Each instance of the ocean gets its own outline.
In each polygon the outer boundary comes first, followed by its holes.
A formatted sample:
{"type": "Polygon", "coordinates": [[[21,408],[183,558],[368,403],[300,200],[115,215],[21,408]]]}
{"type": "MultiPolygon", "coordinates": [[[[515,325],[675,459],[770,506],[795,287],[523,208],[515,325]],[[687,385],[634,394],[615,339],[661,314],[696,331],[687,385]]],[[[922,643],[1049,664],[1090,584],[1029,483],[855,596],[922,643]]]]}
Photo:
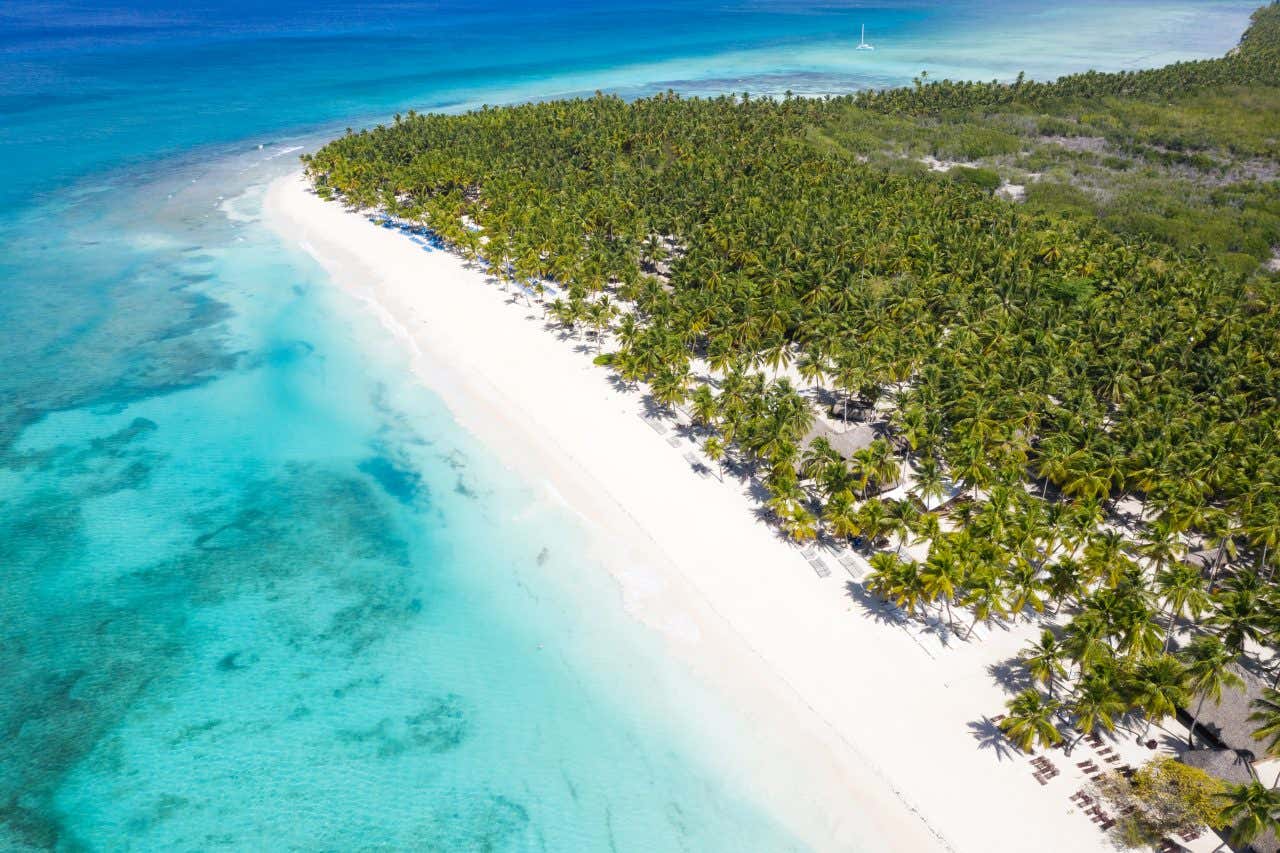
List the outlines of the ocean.
{"type": "Polygon", "coordinates": [[[405,352],[299,248],[282,245],[259,221],[263,187],[327,136],[412,108],[422,111],[607,91],[633,96],[672,88],[685,93],[818,94],[909,82],[916,74],[987,79],[1149,66],[1224,53],[1242,32],[1252,5],[1224,0],[1143,2],[726,2],[372,3],[75,3],[10,0],[0,10],[0,564],[0,850],[384,850],[719,851],[804,849],[799,833],[719,756],[761,735],[667,655],[660,640],[628,616],[613,581],[587,557],[589,531],[544,488],[504,469],[408,371],[405,352]],[[851,50],[864,23],[875,52],[851,50]]]}

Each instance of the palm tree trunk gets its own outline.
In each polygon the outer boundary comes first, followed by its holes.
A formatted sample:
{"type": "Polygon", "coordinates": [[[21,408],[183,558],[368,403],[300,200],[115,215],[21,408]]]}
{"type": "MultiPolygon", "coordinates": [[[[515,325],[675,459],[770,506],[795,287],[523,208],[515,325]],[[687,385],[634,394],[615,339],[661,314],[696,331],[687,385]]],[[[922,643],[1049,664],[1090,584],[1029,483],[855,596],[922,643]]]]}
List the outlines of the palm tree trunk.
{"type": "Polygon", "coordinates": [[[1205,695],[1201,693],[1196,709],[1188,735],[1188,748],[1194,747],[1193,739],[1198,720],[1205,697],[1205,695]]]}

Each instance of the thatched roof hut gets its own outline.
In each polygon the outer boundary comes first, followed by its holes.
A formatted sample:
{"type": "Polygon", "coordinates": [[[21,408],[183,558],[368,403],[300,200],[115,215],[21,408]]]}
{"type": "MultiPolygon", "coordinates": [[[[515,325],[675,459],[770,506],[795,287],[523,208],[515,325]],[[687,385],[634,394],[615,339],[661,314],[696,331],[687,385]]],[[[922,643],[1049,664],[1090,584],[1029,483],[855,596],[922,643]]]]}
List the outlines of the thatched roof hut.
{"type": "MultiPolygon", "coordinates": [[[[1258,724],[1248,719],[1254,709],[1252,705],[1253,700],[1262,696],[1265,686],[1261,679],[1244,670],[1237,668],[1237,672],[1244,681],[1244,688],[1224,688],[1220,704],[1207,699],[1201,707],[1197,722],[1200,729],[1210,736],[1220,748],[1232,750],[1251,762],[1265,757],[1265,743],[1253,735],[1258,724]]],[[[1188,712],[1196,710],[1192,707],[1188,712]]]]}
{"type": "Polygon", "coordinates": [[[1177,758],[1181,763],[1197,768],[1216,778],[1231,784],[1248,784],[1253,778],[1249,760],[1231,749],[1208,748],[1189,750],[1177,758]]]}
{"type": "Polygon", "coordinates": [[[836,452],[847,460],[852,458],[854,453],[870,445],[876,436],[874,428],[868,424],[851,424],[848,429],[842,431],[832,427],[819,418],[815,420],[801,442],[801,447],[806,447],[815,439],[819,437],[825,438],[836,452]]]}
{"type": "MultiPolygon", "coordinates": [[[[1247,784],[1255,778],[1251,766],[1251,759],[1231,749],[1220,749],[1210,748],[1190,750],[1177,757],[1181,763],[1203,770],[1210,775],[1231,785],[1240,785],[1247,784]]],[[[1280,853],[1280,841],[1273,832],[1268,831],[1247,846],[1243,850],[1255,853],[1280,853]]]]}

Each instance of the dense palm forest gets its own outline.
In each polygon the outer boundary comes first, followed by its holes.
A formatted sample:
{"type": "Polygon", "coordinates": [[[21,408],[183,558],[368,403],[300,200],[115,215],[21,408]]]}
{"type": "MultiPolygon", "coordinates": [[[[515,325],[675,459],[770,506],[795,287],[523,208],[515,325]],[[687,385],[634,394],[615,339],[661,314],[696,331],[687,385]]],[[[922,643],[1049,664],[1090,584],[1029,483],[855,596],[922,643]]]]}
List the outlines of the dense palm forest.
{"type": "Polygon", "coordinates": [[[555,292],[551,316],[612,346],[598,358],[629,384],[644,383],[658,406],[686,408],[703,433],[709,457],[736,456],[760,474],[779,529],[798,540],[859,541],[872,561],[868,587],[913,614],[931,614],[967,640],[980,623],[1057,616],[1025,660],[1039,686],[1015,698],[1005,727],[1022,747],[1057,742],[1070,730],[1111,730],[1128,715],[1159,721],[1232,683],[1236,665],[1272,672],[1271,643],[1280,627],[1280,596],[1272,578],[1280,544],[1280,283],[1268,259],[1280,239],[1280,114],[1264,105],[1280,105],[1280,5],[1260,9],[1239,47],[1223,58],[1131,73],[1074,75],[1051,83],[918,82],[910,88],[825,99],[682,98],[670,93],[630,102],[609,96],[480,110],[457,116],[407,114],[388,126],[346,135],[304,160],[319,193],[425,225],[501,279],[555,292]],[[811,431],[817,417],[843,422],[851,408],[881,421],[879,438],[847,456],[811,431]],[[1106,145],[1038,188],[1028,156],[1061,167],[1078,136],[1106,145]],[[916,162],[941,145],[962,164],[940,173],[916,162]],[[1012,173],[1028,183],[1025,204],[1000,197],[1012,173]]]}

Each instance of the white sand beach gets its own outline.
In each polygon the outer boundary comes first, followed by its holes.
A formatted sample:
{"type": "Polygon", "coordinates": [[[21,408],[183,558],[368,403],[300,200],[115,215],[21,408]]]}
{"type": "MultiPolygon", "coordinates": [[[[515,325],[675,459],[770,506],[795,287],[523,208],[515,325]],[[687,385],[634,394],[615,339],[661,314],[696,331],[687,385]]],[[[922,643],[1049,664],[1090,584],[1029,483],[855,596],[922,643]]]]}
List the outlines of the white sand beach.
{"type": "MultiPolygon", "coordinates": [[[[284,239],[319,258],[335,282],[362,299],[409,348],[422,381],[443,397],[457,419],[529,482],[546,482],[577,511],[598,540],[598,556],[621,586],[630,612],[664,636],[670,648],[741,710],[761,738],[759,757],[725,756],[728,763],[747,761],[745,785],[816,849],[1001,851],[1114,849],[1068,798],[1084,781],[1074,762],[1090,757],[1083,748],[1067,758],[1057,749],[1049,754],[1062,773],[1042,785],[1034,779],[1027,757],[1011,749],[987,718],[1003,711],[1007,695],[987,668],[1014,655],[1033,628],[983,630],[981,642],[967,643],[892,624],[851,583],[850,573],[828,556],[825,578],[754,514],[755,503],[739,481],[697,475],[684,457],[696,447],[684,438],[671,442],[641,419],[642,397],[615,389],[608,371],[591,363],[595,352],[546,329],[540,308],[501,290],[450,253],[424,251],[403,235],[315,197],[297,173],[272,183],[266,198],[266,220],[284,239]]],[[[1149,755],[1124,737],[1116,748],[1135,762],[1149,755]]]]}

